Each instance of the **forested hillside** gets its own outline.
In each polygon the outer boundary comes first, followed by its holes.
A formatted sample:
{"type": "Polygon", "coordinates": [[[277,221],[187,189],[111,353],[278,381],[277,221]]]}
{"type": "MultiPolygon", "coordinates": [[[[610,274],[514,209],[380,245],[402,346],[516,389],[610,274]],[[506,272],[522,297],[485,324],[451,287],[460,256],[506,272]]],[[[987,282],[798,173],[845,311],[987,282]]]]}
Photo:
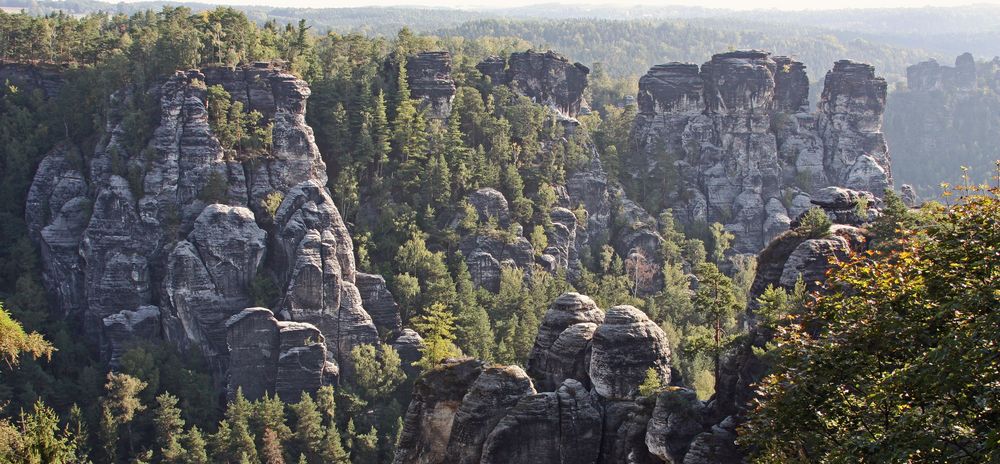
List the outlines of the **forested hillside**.
{"type": "Polygon", "coordinates": [[[931,202],[912,210],[892,191],[893,172],[882,126],[889,85],[929,52],[819,34],[812,26],[787,27],[778,35],[769,24],[722,18],[678,20],[487,20],[420,9],[356,9],[327,17],[302,10],[120,6],[116,13],[92,12],[100,3],[67,4],[70,15],[44,2],[27,5],[38,15],[0,12],[0,369],[0,462],[327,463],[507,462],[686,463],[786,462],[811,456],[878,461],[883,444],[919,461],[921,442],[970,463],[992,459],[993,361],[997,277],[987,262],[996,252],[996,190],[962,185],[945,206],[931,202]],[[852,422],[863,397],[921,430],[870,437],[852,422]],[[951,366],[948,389],[930,381],[934,370],[911,371],[910,356],[951,366]],[[853,290],[874,276],[878,315],[853,290]],[[807,413],[824,407],[843,421],[835,429],[807,413]],[[845,398],[840,371],[865,389],[845,398]],[[816,376],[822,389],[782,390],[783,381],[813,385],[816,376]],[[851,324],[876,324],[851,340],[851,324]],[[909,382],[927,397],[906,397],[909,382]]]}

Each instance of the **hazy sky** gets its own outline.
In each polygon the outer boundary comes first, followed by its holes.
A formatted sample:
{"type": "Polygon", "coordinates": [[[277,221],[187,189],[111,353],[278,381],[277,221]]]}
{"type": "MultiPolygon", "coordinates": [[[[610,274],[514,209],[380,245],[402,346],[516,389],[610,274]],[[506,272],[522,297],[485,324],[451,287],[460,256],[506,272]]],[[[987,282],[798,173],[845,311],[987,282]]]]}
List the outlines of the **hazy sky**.
{"type": "Polygon", "coordinates": [[[450,0],[196,0],[205,3],[250,4],[323,8],[334,7],[365,6],[436,6],[468,8],[484,8],[520,6],[543,3],[622,5],[635,5],[640,4],[700,6],[710,8],[745,9],[768,9],[772,8],[793,10],[812,9],[909,7],[926,6],[957,6],[978,3],[1000,4],[1000,0],[980,0],[976,1],[962,0],[837,0],[818,1],[814,0],[669,0],[665,1],[645,0],[588,0],[578,1],[556,0],[503,0],[499,2],[450,0]]]}

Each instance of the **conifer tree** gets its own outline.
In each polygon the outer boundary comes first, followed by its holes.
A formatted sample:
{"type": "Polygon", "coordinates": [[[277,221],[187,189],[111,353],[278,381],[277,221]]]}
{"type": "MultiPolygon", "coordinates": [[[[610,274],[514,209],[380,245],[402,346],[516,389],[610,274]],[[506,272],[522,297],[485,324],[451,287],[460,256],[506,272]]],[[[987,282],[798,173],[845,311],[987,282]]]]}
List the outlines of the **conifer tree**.
{"type": "Polygon", "coordinates": [[[455,318],[442,303],[433,303],[426,313],[414,321],[415,328],[423,337],[421,349],[421,358],[416,364],[426,371],[436,366],[442,360],[446,358],[461,355],[460,351],[454,344],[455,318]]]}
{"type": "Polygon", "coordinates": [[[495,336],[491,327],[489,317],[485,309],[478,303],[474,286],[468,267],[460,253],[455,257],[456,267],[456,297],[453,307],[453,312],[456,316],[455,322],[456,326],[456,343],[461,350],[468,355],[478,359],[489,361],[493,360],[494,342],[495,336]]]}
{"type": "Polygon", "coordinates": [[[184,421],[181,417],[181,410],[177,407],[178,398],[168,393],[164,393],[156,397],[158,405],[153,419],[156,435],[156,442],[159,447],[162,462],[174,464],[180,462],[184,451],[181,445],[181,439],[183,435],[184,421]]]}
{"type": "Polygon", "coordinates": [[[200,430],[197,426],[193,426],[184,436],[183,441],[183,448],[185,452],[181,461],[184,464],[209,464],[209,459],[206,450],[206,443],[200,430]]]}
{"type": "Polygon", "coordinates": [[[299,402],[290,406],[296,418],[296,426],[294,432],[294,436],[298,451],[306,456],[311,457],[310,461],[314,460],[317,456],[318,451],[321,449],[323,439],[325,434],[322,422],[322,416],[315,402],[308,393],[302,392],[299,402]]]}

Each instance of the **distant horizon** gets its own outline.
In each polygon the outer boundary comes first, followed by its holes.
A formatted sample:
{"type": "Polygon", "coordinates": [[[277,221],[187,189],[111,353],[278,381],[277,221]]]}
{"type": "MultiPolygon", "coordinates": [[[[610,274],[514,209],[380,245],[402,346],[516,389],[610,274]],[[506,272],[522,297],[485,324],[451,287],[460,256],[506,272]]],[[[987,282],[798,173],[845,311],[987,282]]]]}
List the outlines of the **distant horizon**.
{"type": "MultiPolygon", "coordinates": [[[[805,2],[793,0],[762,0],[747,2],[731,0],[670,0],[666,1],[604,0],[588,0],[576,1],[554,0],[547,1],[511,0],[500,6],[485,6],[481,3],[456,0],[351,0],[332,2],[321,0],[164,0],[164,3],[181,3],[214,4],[230,6],[256,6],[321,9],[374,7],[379,8],[405,8],[454,9],[472,11],[490,11],[537,6],[564,5],[582,7],[649,7],[664,8],[668,7],[695,8],[738,11],[769,10],[792,12],[801,11],[829,11],[849,9],[862,10],[941,8],[988,6],[1000,6],[1000,0],[981,0],[972,2],[960,0],[927,0],[919,4],[906,0],[884,0],[874,5],[871,1],[857,0],[832,0],[821,2],[805,2]]],[[[156,3],[156,0],[101,0],[110,3],[156,3]]]]}

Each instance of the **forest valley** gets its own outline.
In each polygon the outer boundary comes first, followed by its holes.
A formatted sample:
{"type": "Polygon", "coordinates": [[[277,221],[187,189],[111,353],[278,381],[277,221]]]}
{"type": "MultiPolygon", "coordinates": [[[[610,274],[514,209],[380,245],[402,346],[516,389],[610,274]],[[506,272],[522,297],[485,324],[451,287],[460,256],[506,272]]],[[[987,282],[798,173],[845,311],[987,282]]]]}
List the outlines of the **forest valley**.
{"type": "MultiPolygon", "coordinates": [[[[587,67],[512,36],[435,36],[402,29],[392,38],[315,31],[307,22],[257,24],[232,7],[194,13],[183,6],[131,14],[0,14],[0,388],[0,463],[233,463],[588,462],[990,462],[1000,458],[1000,347],[1000,171],[966,173],[940,196],[895,190],[881,126],[887,85],[869,65],[832,61],[815,112],[803,63],[757,51],[721,52],[704,65],[659,64],[640,80],[615,77],[599,64],[587,67]],[[740,109],[749,94],[766,100],[767,115],[740,109]],[[569,396],[578,428],[566,433],[569,396]],[[521,450],[511,443],[545,444],[521,450]]],[[[899,106],[933,105],[912,95],[899,106]]],[[[977,164],[995,151],[974,147],[977,164]]]]}

